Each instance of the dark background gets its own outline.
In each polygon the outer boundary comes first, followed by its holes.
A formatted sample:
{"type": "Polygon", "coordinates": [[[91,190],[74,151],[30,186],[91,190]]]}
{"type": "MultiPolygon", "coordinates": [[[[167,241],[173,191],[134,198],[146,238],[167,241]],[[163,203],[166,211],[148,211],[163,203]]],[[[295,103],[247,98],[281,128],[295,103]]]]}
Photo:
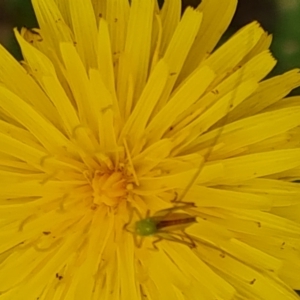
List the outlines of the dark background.
{"type": "MultiPolygon", "coordinates": [[[[236,14],[228,33],[232,33],[244,25],[254,20],[258,20],[267,31],[273,34],[273,38],[272,51],[278,60],[278,63],[274,72],[272,75],[277,74],[295,67],[300,67],[300,0],[240,0],[236,14]]],[[[29,28],[37,26],[30,0],[0,0],[0,41],[17,59],[21,59],[21,55],[12,33],[12,28],[25,26],[29,28]]],[[[183,8],[189,5],[193,6],[197,6],[201,0],[182,0],[183,4],[183,8]]],[[[163,0],[158,0],[162,4],[163,0]]]]}
{"type": "MultiPolygon", "coordinates": [[[[229,31],[231,33],[253,20],[258,20],[267,31],[273,34],[273,38],[272,51],[278,60],[278,63],[272,75],[277,74],[295,67],[300,67],[300,0],[240,0],[236,16],[234,18],[229,31]]],[[[25,26],[29,28],[37,26],[30,0],[0,0],[0,41],[17,59],[21,59],[21,55],[12,33],[12,28],[25,26]]],[[[184,8],[189,5],[197,6],[201,0],[182,0],[184,8]]],[[[163,0],[158,0],[161,4],[163,0]]]]}

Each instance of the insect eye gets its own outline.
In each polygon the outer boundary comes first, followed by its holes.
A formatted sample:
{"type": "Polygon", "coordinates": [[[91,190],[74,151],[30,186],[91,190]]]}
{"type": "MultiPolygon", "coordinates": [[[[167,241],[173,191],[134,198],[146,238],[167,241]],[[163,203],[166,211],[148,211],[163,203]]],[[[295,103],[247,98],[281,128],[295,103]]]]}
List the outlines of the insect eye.
{"type": "Polygon", "coordinates": [[[136,233],[141,236],[148,236],[153,234],[157,232],[156,224],[152,219],[148,218],[147,219],[143,219],[137,222],[136,223],[136,233]]]}

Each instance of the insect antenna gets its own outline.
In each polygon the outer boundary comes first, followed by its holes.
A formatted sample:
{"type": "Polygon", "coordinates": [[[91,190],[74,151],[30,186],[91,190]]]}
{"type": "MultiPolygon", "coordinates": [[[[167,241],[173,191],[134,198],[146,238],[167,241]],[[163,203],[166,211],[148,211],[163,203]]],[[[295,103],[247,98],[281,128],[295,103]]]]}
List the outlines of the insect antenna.
{"type": "MultiPolygon", "coordinates": [[[[230,112],[239,104],[236,100],[243,89],[242,85],[244,80],[249,80],[246,69],[247,59],[249,60],[261,45],[260,41],[255,40],[254,38],[249,38],[247,44],[249,51],[245,59],[245,55],[240,61],[237,61],[235,66],[229,71],[225,78],[222,74],[218,74],[216,79],[210,86],[207,91],[217,97],[220,92],[218,88],[228,80],[229,85],[232,78],[237,81],[235,87],[232,91],[228,90],[224,93],[222,97],[229,96],[225,108],[225,114],[220,116],[221,117],[208,127],[204,129],[200,136],[203,136],[211,130],[216,130],[216,134],[212,140],[211,145],[204,154],[195,172],[181,194],[179,196],[175,191],[176,197],[172,202],[176,205],[179,203],[191,203],[189,202],[185,202],[184,199],[199,177],[205,164],[209,159],[230,118],[230,112]]],[[[199,118],[205,114],[218,103],[221,99],[215,98],[212,103],[208,103],[206,110],[202,112],[199,118]]],[[[259,25],[255,22],[248,25],[248,34],[252,36],[251,32],[254,32],[254,28],[259,25]]],[[[238,31],[235,35],[230,38],[232,38],[240,32],[238,31]]],[[[181,150],[185,148],[184,145],[181,150]]],[[[221,110],[222,106],[219,107],[221,110]]]]}
{"type": "MultiPolygon", "coordinates": [[[[216,70],[216,78],[207,89],[206,95],[196,104],[201,106],[201,110],[196,112],[195,118],[187,129],[192,128],[191,136],[192,140],[184,143],[176,148],[175,152],[180,153],[189,153],[192,149],[199,154],[201,150],[201,145],[206,145],[206,141],[209,141],[209,146],[205,148],[204,152],[194,174],[190,174],[191,178],[180,195],[175,190],[176,197],[173,201],[173,206],[169,208],[158,211],[150,215],[150,210],[144,218],[135,206],[131,207],[129,221],[122,227],[133,234],[135,245],[140,248],[145,237],[152,236],[156,238],[152,243],[153,249],[158,250],[156,244],[162,240],[166,240],[183,244],[192,248],[196,248],[194,237],[189,235],[185,230],[191,225],[198,222],[196,221],[195,201],[188,202],[184,200],[189,192],[197,181],[206,163],[210,158],[230,118],[230,112],[242,101],[248,97],[248,93],[243,93],[245,87],[244,82],[245,72],[249,79],[250,72],[246,71],[247,60],[244,59],[246,51],[249,57],[255,50],[255,43],[251,47],[244,47],[240,52],[238,58],[230,62],[229,65],[220,70],[216,70]],[[139,219],[134,223],[135,229],[129,230],[128,225],[132,223],[135,213],[139,219]],[[208,136],[209,140],[205,140],[208,136]]],[[[177,129],[182,130],[186,124],[185,119],[189,112],[179,121],[177,129]]],[[[251,24],[246,32],[251,34],[251,24]]],[[[221,55],[217,54],[217,58],[221,55]]]]}
{"type": "MultiPolygon", "coordinates": [[[[222,125],[218,133],[213,140],[212,145],[208,150],[206,154],[201,160],[199,165],[198,166],[197,170],[186,187],[181,195],[174,201],[178,203],[183,201],[185,197],[196,181],[201,173],[203,167],[206,162],[209,158],[213,150],[213,149],[217,142],[224,128],[222,125]]],[[[224,125],[225,125],[227,120],[225,118],[225,122],[224,125]]]]}

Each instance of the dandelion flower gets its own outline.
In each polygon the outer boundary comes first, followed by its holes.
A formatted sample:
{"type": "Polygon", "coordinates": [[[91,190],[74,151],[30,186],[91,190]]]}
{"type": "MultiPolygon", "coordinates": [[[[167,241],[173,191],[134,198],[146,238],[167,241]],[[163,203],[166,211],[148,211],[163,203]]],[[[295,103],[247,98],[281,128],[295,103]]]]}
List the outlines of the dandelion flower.
{"type": "Polygon", "coordinates": [[[77,0],[32,0],[40,29],[15,31],[24,59],[20,65],[4,49],[0,48],[0,115],[1,237],[0,300],[134,299],[292,299],[299,299],[293,289],[300,289],[300,186],[295,181],[300,179],[300,145],[299,140],[300,110],[299,97],[286,97],[292,89],[300,85],[298,69],[264,81],[276,62],[268,50],[272,38],[255,22],[247,25],[221,46],[216,45],[229,24],[236,6],[236,0],[206,0],[196,9],[188,8],[181,17],[180,0],[166,0],[162,8],[153,0],[77,0]],[[138,234],[125,229],[138,221],[137,211],[143,218],[148,210],[153,214],[176,206],[176,194],[180,203],[191,202],[193,207],[182,207],[182,213],[192,216],[196,221],[186,225],[185,234],[196,247],[190,247],[179,239],[170,241],[176,230],[167,229],[163,238],[153,244],[158,235],[145,237],[140,247],[134,241],[138,234]]]}

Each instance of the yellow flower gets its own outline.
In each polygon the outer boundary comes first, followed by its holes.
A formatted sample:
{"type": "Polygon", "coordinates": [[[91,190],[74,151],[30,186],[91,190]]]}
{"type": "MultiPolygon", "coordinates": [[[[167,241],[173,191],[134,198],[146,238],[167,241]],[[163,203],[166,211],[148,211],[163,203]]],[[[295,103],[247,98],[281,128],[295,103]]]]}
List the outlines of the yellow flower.
{"type": "Polygon", "coordinates": [[[300,97],[283,98],[294,88],[300,85],[300,76],[297,69],[263,81],[276,62],[268,51],[271,39],[255,22],[247,26],[216,50],[216,45],[230,22],[236,6],[236,0],[206,0],[195,10],[189,8],[181,16],[180,0],[166,0],[162,10],[154,0],[93,0],[32,0],[40,29],[15,31],[24,57],[21,67],[2,47],[0,51],[0,165],[1,187],[0,300],[19,300],[189,299],[268,299],[272,300],[299,299],[292,289],[300,289],[300,186],[293,182],[300,179],[300,97]],[[134,228],[148,210],[161,228],[152,229],[153,236],[141,238],[138,234],[144,227],[134,228]],[[171,219],[179,220],[180,216],[190,216],[184,232],[167,226],[171,219]],[[158,215],[168,209],[166,215],[159,219],[158,215]],[[167,224],[161,222],[165,217],[167,224]]]}

